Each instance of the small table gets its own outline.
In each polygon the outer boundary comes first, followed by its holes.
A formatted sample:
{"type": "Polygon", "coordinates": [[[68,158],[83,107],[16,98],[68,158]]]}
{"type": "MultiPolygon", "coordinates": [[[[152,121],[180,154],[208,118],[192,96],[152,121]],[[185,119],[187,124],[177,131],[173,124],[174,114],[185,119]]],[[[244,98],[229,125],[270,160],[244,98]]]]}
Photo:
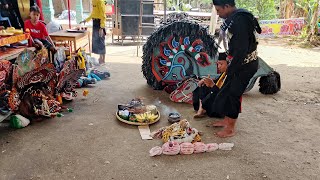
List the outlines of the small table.
{"type": "Polygon", "coordinates": [[[89,45],[89,50],[91,53],[91,46],[90,42],[91,42],[90,38],[90,34],[89,31],[81,32],[77,33],[73,32],[67,32],[66,30],[63,30],[59,31],[49,34],[51,38],[54,42],[62,42],[64,41],[73,42],[73,48],[71,44],[71,51],[76,51],[77,49],[77,43],[85,38],[87,38],[88,42],[83,46],[89,45]]]}

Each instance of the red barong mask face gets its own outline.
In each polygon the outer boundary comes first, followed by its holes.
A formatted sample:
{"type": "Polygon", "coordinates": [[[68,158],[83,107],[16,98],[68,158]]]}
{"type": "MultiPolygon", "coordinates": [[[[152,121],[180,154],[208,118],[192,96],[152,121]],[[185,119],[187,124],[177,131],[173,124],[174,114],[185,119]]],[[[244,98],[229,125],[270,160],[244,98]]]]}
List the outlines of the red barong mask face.
{"type": "Polygon", "coordinates": [[[61,109],[59,101],[55,101],[48,90],[48,87],[43,83],[37,83],[39,84],[34,84],[27,89],[26,89],[22,95],[20,104],[19,105],[19,109],[22,115],[26,117],[41,116],[49,117],[56,116],[59,112],[61,109]]]}

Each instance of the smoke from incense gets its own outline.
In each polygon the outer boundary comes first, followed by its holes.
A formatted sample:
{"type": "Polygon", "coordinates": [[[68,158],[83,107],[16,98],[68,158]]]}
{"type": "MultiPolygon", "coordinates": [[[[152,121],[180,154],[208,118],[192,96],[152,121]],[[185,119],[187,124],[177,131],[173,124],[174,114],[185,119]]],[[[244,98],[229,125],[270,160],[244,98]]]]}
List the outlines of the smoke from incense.
{"type": "Polygon", "coordinates": [[[158,97],[153,104],[158,107],[163,115],[167,116],[171,113],[178,112],[175,108],[170,107],[162,103],[159,99],[158,97]]]}

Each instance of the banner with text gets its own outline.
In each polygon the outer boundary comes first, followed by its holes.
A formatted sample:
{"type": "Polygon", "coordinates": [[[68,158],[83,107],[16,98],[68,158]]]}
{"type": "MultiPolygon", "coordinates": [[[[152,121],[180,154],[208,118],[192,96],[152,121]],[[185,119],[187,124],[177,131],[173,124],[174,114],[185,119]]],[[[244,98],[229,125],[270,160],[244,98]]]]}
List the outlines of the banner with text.
{"type": "Polygon", "coordinates": [[[260,25],[262,29],[262,33],[258,36],[261,37],[273,37],[276,35],[299,35],[305,25],[305,21],[304,18],[294,18],[290,19],[283,19],[267,20],[263,20],[259,21],[260,25]]]}

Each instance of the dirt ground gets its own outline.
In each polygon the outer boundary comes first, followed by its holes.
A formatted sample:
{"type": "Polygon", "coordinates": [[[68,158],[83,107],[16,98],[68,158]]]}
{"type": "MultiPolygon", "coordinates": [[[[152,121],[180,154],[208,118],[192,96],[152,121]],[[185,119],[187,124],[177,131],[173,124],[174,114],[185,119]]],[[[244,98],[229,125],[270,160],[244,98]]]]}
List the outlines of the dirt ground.
{"type": "MultiPolygon", "coordinates": [[[[237,124],[237,133],[235,137],[224,139],[217,138],[212,134],[220,130],[205,125],[216,119],[207,118],[197,122],[192,118],[194,113],[190,105],[170,102],[168,96],[165,92],[155,91],[147,86],[141,72],[141,59],[136,57],[136,46],[108,46],[107,66],[111,73],[111,79],[102,81],[90,88],[88,97],[79,96],[74,102],[67,105],[74,109],[74,113],[66,113],[64,117],[52,119],[34,123],[24,129],[16,130],[4,127],[0,128],[0,179],[139,179],[233,179],[237,180],[248,179],[287,179],[312,180],[319,179],[320,171],[320,86],[319,82],[320,58],[320,49],[303,49],[292,47],[276,42],[268,42],[262,41],[259,50],[260,56],[277,71],[281,74],[282,88],[280,92],[274,95],[263,95],[258,92],[258,84],[243,97],[243,110],[237,124]],[[192,126],[204,132],[203,141],[207,143],[218,142],[232,142],[236,144],[232,151],[217,151],[209,153],[186,155],[149,157],[149,150],[153,147],[161,144],[160,140],[141,140],[137,127],[124,124],[116,120],[115,113],[118,103],[125,103],[135,96],[144,96],[147,104],[155,102],[157,98],[169,108],[178,110],[184,117],[189,120],[192,126]]],[[[150,127],[151,131],[167,125],[166,114],[162,113],[160,122],[150,127]]]]}

